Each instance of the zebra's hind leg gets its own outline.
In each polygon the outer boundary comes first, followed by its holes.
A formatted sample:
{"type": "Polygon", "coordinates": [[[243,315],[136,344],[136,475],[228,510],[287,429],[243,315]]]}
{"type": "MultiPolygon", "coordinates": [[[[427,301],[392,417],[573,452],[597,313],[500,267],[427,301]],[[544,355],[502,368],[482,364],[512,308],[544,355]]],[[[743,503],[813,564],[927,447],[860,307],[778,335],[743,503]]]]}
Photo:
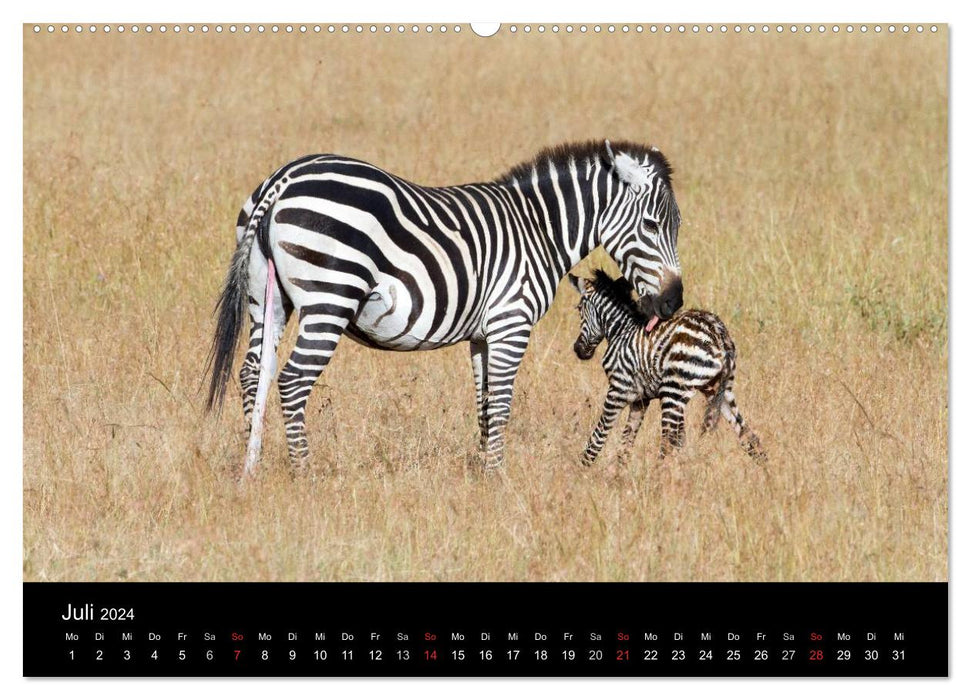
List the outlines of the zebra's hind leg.
{"type": "Polygon", "coordinates": [[[725,398],[721,405],[721,413],[733,428],[741,445],[746,452],[756,463],[764,466],[768,461],[766,453],[757,434],[748,427],[738,409],[732,388],[729,386],[725,393],[725,398]]]}
{"type": "Polygon", "coordinates": [[[704,435],[714,430],[718,423],[721,416],[721,410],[724,399],[724,393],[720,387],[711,391],[702,389],[702,391],[708,399],[707,402],[701,427],[701,434],[704,435]]]}
{"type": "MultiPolygon", "coordinates": [[[[247,437],[252,427],[252,414],[258,385],[263,333],[263,322],[264,316],[262,303],[250,297],[249,313],[250,317],[250,334],[249,345],[240,370],[239,376],[242,392],[243,408],[247,437]]],[[[274,351],[276,350],[283,332],[293,310],[292,304],[280,293],[275,294],[274,317],[277,326],[275,336],[274,351]]]]}
{"type": "Polygon", "coordinates": [[[662,437],[659,452],[659,462],[664,460],[671,451],[682,448],[684,444],[685,423],[684,418],[685,407],[689,396],[685,396],[678,391],[670,388],[661,390],[661,413],[662,437]]]}
{"type": "Polygon", "coordinates": [[[297,473],[306,472],[308,464],[309,452],[305,421],[306,405],[314,385],[328,364],[345,329],[358,310],[361,299],[345,299],[351,306],[332,304],[316,304],[300,309],[299,332],[296,344],[278,378],[278,386],[285,423],[289,457],[293,470],[297,473]]]}

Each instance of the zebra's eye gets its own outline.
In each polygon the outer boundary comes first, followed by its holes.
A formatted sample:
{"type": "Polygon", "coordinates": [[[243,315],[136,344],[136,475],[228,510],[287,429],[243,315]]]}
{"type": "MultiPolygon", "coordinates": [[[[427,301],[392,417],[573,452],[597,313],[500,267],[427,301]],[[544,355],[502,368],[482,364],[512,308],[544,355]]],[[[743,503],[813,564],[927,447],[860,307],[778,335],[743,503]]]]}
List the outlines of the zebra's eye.
{"type": "Polygon", "coordinates": [[[643,221],[644,228],[647,233],[655,234],[655,235],[659,232],[658,223],[650,218],[645,217],[643,221]]]}

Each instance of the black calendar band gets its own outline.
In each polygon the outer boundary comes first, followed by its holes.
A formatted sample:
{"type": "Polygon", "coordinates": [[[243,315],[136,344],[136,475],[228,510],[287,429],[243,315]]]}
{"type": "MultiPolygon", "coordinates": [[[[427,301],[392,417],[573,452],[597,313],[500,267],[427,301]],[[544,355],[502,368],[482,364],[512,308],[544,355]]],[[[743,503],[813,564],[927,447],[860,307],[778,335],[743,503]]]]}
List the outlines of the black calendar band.
{"type": "Polygon", "coordinates": [[[24,676],[617,676],[640,677],[718,676],[948,676],[948,584],[942,583],[164,583],[24,583],[24,676]]]}

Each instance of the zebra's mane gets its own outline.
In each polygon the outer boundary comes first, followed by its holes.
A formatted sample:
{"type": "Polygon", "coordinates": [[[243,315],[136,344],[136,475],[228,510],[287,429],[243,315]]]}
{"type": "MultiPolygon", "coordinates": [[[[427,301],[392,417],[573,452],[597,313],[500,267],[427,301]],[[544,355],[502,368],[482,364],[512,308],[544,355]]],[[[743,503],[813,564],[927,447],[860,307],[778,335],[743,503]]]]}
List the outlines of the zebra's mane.
{"type": "MultiPolygon", "coordinates": [[[[572,158],[578,164],[586,161],[599,160],[602,166],[608,169],[611,165],[604,140],[590,140],[583,142],[571,142],[545,148],[532,158],[514,166],[497,178],[495,182],[501,184],[530,179],[535,168],[551,162],[558,166],[566,166],[572,158]]],[[[658,150],[643,144],[627,141],[611,141],[611,148],[616,155],[623,152],[640,161],[648,157],[663,180],[669,185],[674,170],[664,155],[658,150]]]]}
{"type": "Polygon", "coordinates": [[[614,305],[622,309],[638,324],[642,326],[646,325],[651,318],[638,309],[637,302],[632,298],[633,286],[627,279],[622,276],[616,279],[612,278],[602,269],[596,269],[595,277],[592,281],[594,290],[598,292],[614,305]]]}

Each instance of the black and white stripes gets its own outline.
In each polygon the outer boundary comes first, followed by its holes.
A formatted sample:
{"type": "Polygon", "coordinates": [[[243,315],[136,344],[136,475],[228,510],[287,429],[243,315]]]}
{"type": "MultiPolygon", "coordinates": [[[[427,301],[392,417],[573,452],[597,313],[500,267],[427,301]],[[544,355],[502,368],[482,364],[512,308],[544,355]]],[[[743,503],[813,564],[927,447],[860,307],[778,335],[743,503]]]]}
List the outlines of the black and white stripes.
{"type": "Polygon", "coordinates": [[[571,276],[571,283],[580,293],[581,330],[573,348],[580,359],[589,359],[605,337],[607,345],[602,362],[609,384],[601,416],[591,435],[583,455],[584,465],[590,465],[596,459],[623,409],[630,404],[629,418],[622,437],[621,463],[626,463],[650,400],[660,399],[662,432],[660,460],[672,449],[683,446],[685,406],[698,390],[708,397],[702,432],[713,429],[722,414],[731,425],[744,448],[758,463],[766,460],[757,435],[746,426],[737,408],[734,393],[735,347],[723,322],[711,312],[696,310],[682,311],[648,329],[651,319],[638,311],[631,299],[631,285],[624,279],[613,280],[602,271],[597,271],[594,281],[571,276]]]}
{"type": "Polygon", "coordinates": [[[262,184],[245,204],[237,222],[237,248],[222,298],[211,358],[210,408],[222,400],[245,307],[252,321],[249,346],[240,374],[246,415],[249,419],[255,398],[265,319],[270,318],[276,344],[292,311],[297,310],[299,330],[296,346],[278,377],[292,464],[302,467],[308,456],[304,409],[311,389],[330,360],[342,334],[375,348],[404,351],[433,349],[463,341],[470,341],[482,446],[489,466],[500,466],[514,382],[534,324],[549,310],[560,278],[601,243],[642,296],[642,309],[666,319],[681,305],[680,267],[676,247],[680,217],[670,182],[670,167],[660,151],[635,144],[598,142],[550,148],[492,182],[448,187],[419,187],[368,163],[338,155],[307,156],[280,169],[262,184]],[[269,258],[276,266],[274,309],[263,309],[269,258]]]}

